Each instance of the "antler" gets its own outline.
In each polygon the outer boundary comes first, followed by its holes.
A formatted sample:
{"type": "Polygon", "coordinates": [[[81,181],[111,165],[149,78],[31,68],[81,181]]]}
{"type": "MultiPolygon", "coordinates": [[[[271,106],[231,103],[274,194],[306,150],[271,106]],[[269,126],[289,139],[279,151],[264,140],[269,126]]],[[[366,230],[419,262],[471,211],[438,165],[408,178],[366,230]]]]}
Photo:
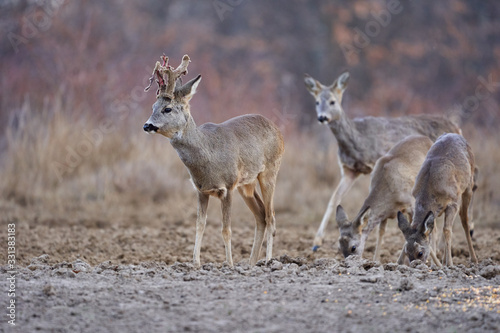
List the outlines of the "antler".
{"type": "Polygon", "coordinates": [[[145,92],[149,90],[155,78],[158,85],[158,88],[156,93],[157,97],[167,97],[173,99],[176,81],[178,79],[183,75],[186,75],[188,72],[187,68],[189,64],[190,60],[189,55],[184,55],[181,64],[175,69],[168,64],[169,58],[164,55],[160,57],[164,64],[162,64],[158,61],[157,61],[154,68],[152,76],[149,81],[149,85],[144,90],[145,92]]]}

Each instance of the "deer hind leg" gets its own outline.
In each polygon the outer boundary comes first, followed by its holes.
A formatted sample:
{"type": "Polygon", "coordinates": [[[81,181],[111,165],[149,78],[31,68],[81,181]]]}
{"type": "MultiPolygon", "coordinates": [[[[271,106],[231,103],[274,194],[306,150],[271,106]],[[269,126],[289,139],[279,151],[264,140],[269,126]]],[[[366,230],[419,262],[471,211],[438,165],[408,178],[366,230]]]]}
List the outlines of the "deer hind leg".
{"type": "Polygon", "coordinates": [[[375,252],[373,259],[375,261],[379,261],[380,259],[380,250],[384,234],[385,234],[386,227],[387,223],[387,219],[384,219],[379,225],[379,230],[378,234],[376,247],[375,252]]]}
{"type": "MultiPolygon", "coordinates": [[[[397,263],[398,265],[409,264],[409,260],[405,254],[406,242],[405,240],[405,242],[399,256],[397,260],[397,263]]],[[[405,210],[405,211],[407,215],[409,223],[411,224],[412,222],[414,210],[413,207],[410,207],[405,210]]]]}
{"type": "Polygon", "coordinates": [[[196,267],[200,267],[201,264],[200,259],[200,255],[201,245],[206,223],[207,215],[207,208],[209,199],[208,195],[198,192],[198,208],[196,226],[196,237],[194,250],[193,257],[193,262],[196,267]]]}
{"type": "Polygon", "coordinates": [[[437,220],[439,218],[438,216],[435,220],[435,226],[431,234],[431,238],[430,245],[433,250],[435,256],[436,255],[437,255],[439,248],[439,237],[440,235],[437,220]]]}
{"type": "Polygon", "coordinates": [[[473,180],[473,182],[472,193],[469,206],[469,231],[471,238],[474,236],[474,222],[473,205],[475,194],[477,190],[478,186],[479,169],[476,166],[474,169],[473,180]]]}
{"type": "Polygon", "coordinates": [[[343,196],[352,186],[360,174],[344,167],[343,170],[342,177],[337,187],[334,191],[330,199],[326,210],[319,228],[314,239],[312,251],[317,251],[323,242],[325,231],[328,224],[331,216],[333,212],[340,203],[343,196]]]}
{"type": "Polygon", "coordinates": [[[256,183],[246,185],[238,188],[238,190],[247,206],[248,206],[254,215],[256,220],[254,240],[250,257],[250,265],[254,266],[257,262],[260,255],[262,245],[266,228],[265,212],[265,208],[263,203],[260,197],[256,191],[255,192],[256,183]]]}
{"type": "Polygon", "coordinates": [[[443,231],[444,229],[444,225],[445,215],[447,214],[441,214],[443,215],[437,217],[435,220],[435,227],[432,233],[431,232],[432,238],[431,237],[432,243],[432,245],[435,253],[437,257],[441,257],[444,262],[445,242],[444,232],[439,230],[439,228],[442,223],[443,227],[443,231]]]}
{"type": "Polygon", "coordinates": [[[439,260],[436,255],[434,248],[431,247],[430,250],[430,255],[432,260],[435,264],[437,266],[441,268],[442,266],[441,262],[439,260]]]}
{"type": "MultiPolygon", "coordinates": [[[[406,242],[405,242],[398,258],[397,263],[398,265],[402,265],[405,264],[408,260],[405,254],[405,252],[406,242]]],[[[407,263],[406,263],[407,265],[409,264],[407,263]]]]}
{"type": "Polygon", "coordinates": [[[460,216],[462,224],[466,237],[469,249],[469,254],[470,260],[477,264],[478,262],[473,246],[472,241],[470,230],[468,209],[472,200],[473,192],[469,187],[462,195],[462,201],[460,211],[460,216]]]}
{"type": "Polygon", "coordinates": [[[451,251],[452,229],[454,221],[458,211],[457,204],[450,204],[445,211],[445,217],[443,229],[443,234],[445,241],[445,266],[453,266],[452,256],[451,251]]]}
{"type": "Polygon", "coordinates": [[[225,196],[221,198],[222,214],[222,235],[225,247],[226,259],[227,262],[230,267],[233,267],[232,253],[231,250],[231,222],[230,215],[231,211],[232,195],[232,191],[228,190],[225,196]]]}
{"type": "Polygon", "coordinates": [[[475,191],[473,191],[470,198],[470,203],[468,209],[469,228],[469,233],[471,238],[473,237],[474,233],[474,229],[475,225],[474,224],[473,205],[475,191]]]}
{"type": "Polygon", "coordinates": [[[408,221],[409,221],[410,225],[412,224],[413,220],[414,208],[412,207],[408,207],[408,208],[401,211],[404,213],[406,213],[408,221]]]}
{"type": "Polygon", "coordinates": [[[258,178],[262,194],[263,201],[265,210],[265,218],[267,234],[266,263],[272,258],[273,239],[276,233],[276,229],[274,207],[273,199],[277,174],[277,171],[267,170],[259,175],[258,178]]]}

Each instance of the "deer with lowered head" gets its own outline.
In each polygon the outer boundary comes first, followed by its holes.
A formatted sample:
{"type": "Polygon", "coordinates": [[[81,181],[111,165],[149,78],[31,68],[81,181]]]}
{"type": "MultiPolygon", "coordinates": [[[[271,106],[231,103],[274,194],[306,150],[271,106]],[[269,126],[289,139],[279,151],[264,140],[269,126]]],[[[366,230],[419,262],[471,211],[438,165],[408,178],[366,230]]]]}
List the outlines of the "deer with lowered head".
{"type": "MultiPolygon", "coordinates": [[[[445,242],[445,250],[444,261],[446,266],[453,266],[451,248],[452,226],[458,211],[468,244],[470,260],[477,264],[477,258],[474,251],[470,234],[468,210],[473,195],[475,162],[471,148],[461,135],[449,133],[441,136],[431,147],[417,176],[413,190],[413,195],[415,199],[415,208],[411,225],[402,213],[398,211],[398,225],[406,240],[403,251],[410,261],[417,259],[426,261],[430,251],[431,234],[434,228],[436,217],[445,214],[443,229],[443,234],[445,242]]],[[[398,263],[402,262],[402,257],[398,263]]]]}
{"type": "Polygon", "coordinates": [[[414,202],[411,192],[417,175],[428,151],[433,143],[427,136],[413,135],[402,140],[377,161],[371,174],[370,191],[355,219],[350,221],[341,205],[337,206],[336,218],[340,233],[339,242],[339,248],[345,258],[351,255],[362,256],[367,238],[374,228],[379,227],[377,241],[373,260],[379,260],[381,243],[386,229],[387,220],[396,217],[398,211],[407,212],[410,216],[413,212],[414,202]]]}
{"type": "Polygon", "coordinates": [[[441,135],[448,132],[461,133],[460,128],[451,120],[442,116],[427,115],[398,117],[394,118],[374,117],[367,117],[351,119],[347,116],[342,107],[342,97],[349,81],[349,73],[345,72],[338,77],[331,86],[326,86],[306,74],[304,79],[306,87],[315,99],[317,116],[318,121],[323,124],[328,124],[338,143],[338,158],[341,169],[341,179],[331,197],[319,228],[314,239],[313,251],[315,251],[322,245],[326,229],[333,211],[347,191],[351,188],[356,179],[361,175],[371,173],[377,160],[385,154],[397,143],[406,137],[412,135],[424,135],[434,141],[441,135]]]}
{"type": "Polygon", "coordinates": [[[144,126],[144,130],[166,136],[187,168],[198,196],[198,208],[196,224],[196,235],[193,259],[195,266],[200,267],[200,250],[207,217],[207,206],[211,195],[221,200],[222,212],[222,236],[225,246],[226,262],[233,267],[231,248],[231,207],[233,190],[237,189],[256,218],[255,235],[250,257],[250,264],[255,265],[259,256],[266,230],[267,232],[266,262],[272,258],[273,237],[276,231],[273,201],[276,180],[284,150],[284,143],[282,135],[279,130],[271,121],[260,115],[245,115],[233,118],[220,124],[207,123],[197,127],[191,115],[189,102],[195,93],[201,78],[201,74],[182,85],[180,76],[187,74],[187,67],[190,61],[189,57],[185,54],[181,64],[175,69],[168,65],[168,57],[162,56],[163,64],[157,62],[147,91],[155,78],[158,84],[157,99],[152,108],[152,114],[144,126]],[[257,184],[260,185],[262,197],[257,193],[257,184]]]}

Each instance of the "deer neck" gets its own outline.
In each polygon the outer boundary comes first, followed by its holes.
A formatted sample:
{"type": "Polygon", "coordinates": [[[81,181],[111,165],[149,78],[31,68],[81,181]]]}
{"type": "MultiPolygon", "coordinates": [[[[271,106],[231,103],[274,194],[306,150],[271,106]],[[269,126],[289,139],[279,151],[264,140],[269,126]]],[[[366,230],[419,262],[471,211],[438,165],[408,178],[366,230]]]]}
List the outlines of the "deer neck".
{"type": "Polygon", "coordinates": [[[342,151],[355,151],[362,137],[358,131],[355,127],[353,122],[347,117],[343,111],[342,111],[339,119],[332,121],[329,125],[331,130],[335,136],[338,142],[339,148],[342,151]]]}
{"type": "Polygon", "coordinates": [[[418,227],[424,222],[425,218],[429,211],[432,211],[437,218],[446,207],[446,204],[442,204],[439,199],[432,195],[428,196],[424,196],[420,195],[422,196],[417,196],[416,200],[415,209],[413,217],[412,225],[413,229],[418,227]]]}
{"type": "Polygon", "coordinates": [[[200,166],[202,160],[208,159],[206,146],[207,140],[197,126],[190,114],[186,125],[182,130],[178,132],[170,139],[170,143],[177,152],[182,161],[190,171],[196,166],[200,166]]]}

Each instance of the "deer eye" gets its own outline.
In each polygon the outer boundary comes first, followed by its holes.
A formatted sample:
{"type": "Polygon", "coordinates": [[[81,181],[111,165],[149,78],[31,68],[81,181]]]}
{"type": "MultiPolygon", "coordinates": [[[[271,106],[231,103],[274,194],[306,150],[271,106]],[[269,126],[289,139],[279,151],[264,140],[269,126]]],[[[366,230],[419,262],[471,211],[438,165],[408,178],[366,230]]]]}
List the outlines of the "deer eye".
{"type": "Polygon", "coordinates": [[[167,107],[168,108],[165,108],[160,112],[165,113],[169,113],[173,110],[172,109],[167,107]]]}
{"type": "Polygon", "coordinates": [[[334,105],[335,103],[335,101],[330,101],[330,105],[334,105]]]}
{"type": "Polygon", "coordinates": [[[421,250],[418,254],[418,256],[419,258],[423,256],[423,252],[421,250]]]}
{"type": "Polygon", "coordinates": [[[355,252],[356,248],[355,244],[353,247],[352,245],[351,251],[354,252],[355,252]]]}
{"type": "Polygon", "coordinates": [[[320,104],[319,101],[316,101],[316,105],[319,105],[320,104]]]}

